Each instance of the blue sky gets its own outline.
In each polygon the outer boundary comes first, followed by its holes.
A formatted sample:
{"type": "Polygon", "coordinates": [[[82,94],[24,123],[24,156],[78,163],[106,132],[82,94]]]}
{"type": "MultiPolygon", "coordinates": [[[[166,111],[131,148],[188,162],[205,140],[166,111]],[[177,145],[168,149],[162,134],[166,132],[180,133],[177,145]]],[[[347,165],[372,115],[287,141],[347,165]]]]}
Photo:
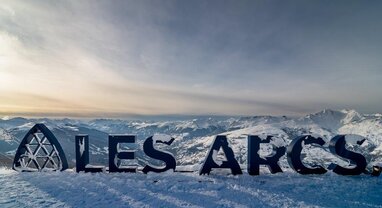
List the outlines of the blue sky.
{"type": "Polygon", "coordinates": [[[6,115],[99,116],[111,116],[122,117],[129,114],[146,115],[174,114],[185,115],[299,115],[327,108],[352,108],[365,113],[381,112],[382,44],[382,2],[377,1],[158,1],[1,1],[0,6],[0,114],[6,115]]]}

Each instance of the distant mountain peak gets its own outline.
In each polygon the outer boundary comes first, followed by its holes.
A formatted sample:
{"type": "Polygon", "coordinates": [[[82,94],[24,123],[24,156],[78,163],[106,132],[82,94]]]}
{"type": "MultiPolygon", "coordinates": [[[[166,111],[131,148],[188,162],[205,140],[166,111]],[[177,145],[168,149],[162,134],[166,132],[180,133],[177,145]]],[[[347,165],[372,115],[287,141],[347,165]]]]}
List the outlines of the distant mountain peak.
{"type": "Polygon", "coordinates": [[[315,123],[327,129],[329,129],[335,131],[339,128],[345,124],[351,123],[355,121],[358,121],[364,118],[364,116],[356,111],[352,109],[335,110],[329,109],[325,109],[316,113],[307,115],[306,118],[307,119],[311,120],[315,123]]]}
{"type": "Polygon", "coordinates": [[[345,114],[346,114],[345,118],[342,119],[342,123],[345,124],[351,123],[355,121],[358,121],[364,118],[364,116],[356,111],[352,109],[348,110],[350,109],[344,109],[340,111],[345,114]]]}
{"type": "Polygon", "coordinates": [[[306,118],[312,118],[310,119],[319,118],[336,117],[342,117],[344,113],[343,113],[340,111],[329,109],[324,109],[324,110],[314,113],[307,115],[306,118]]]}
{"type": "Polygon", "coordinates": [[[0,119],[4,121],[12,119],[8,116],[4,116],[0,119]]]}
{"type": "Polygon", "coordinates": [[[324,110],[311,114],[307,115],[307,117],[322,116],[328,116],[328,115],[333,116],[337,116],[339,117],[341,116],[348,117],[346,116],[353,117],[355,116],[361,118],[364,116],[362,114],[353,109],[346,109],[338,110],[328,109],[324,109],[324,110]]]}

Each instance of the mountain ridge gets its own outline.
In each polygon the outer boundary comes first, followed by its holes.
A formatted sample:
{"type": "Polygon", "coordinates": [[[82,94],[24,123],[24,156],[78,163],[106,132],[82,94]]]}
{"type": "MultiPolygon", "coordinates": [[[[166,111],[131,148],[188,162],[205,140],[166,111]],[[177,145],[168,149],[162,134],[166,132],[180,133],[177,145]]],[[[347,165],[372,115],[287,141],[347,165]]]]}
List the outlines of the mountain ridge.
{"type": "MultiPolygon", "coordinates": [[[[231,145],[240,164],[246,166],[246,136],[250,134],[261,135],[272,135],[274,139],[273,144],[287,146],[295,136],[310,134],[317,137],[322,137],[327,143],[335,134],[356,134],[368,139],[361,149],[370,162],[381,161],[380,153],[382,153],[382,117],[377,114],[369,115],[364,115],[350,109],[338,110],[325,109],[302,117],[272,116],[253,116],[222,118],[204,117],[185,120],[167,121],[148,121],[112,119],[97,119],[86,121],[71,119],[53,119],[43,118],[39,119],[11,118],[0,120],[0,153],[11,155],[17,147],[19,142],[30,128],[36,123],[43,123],[47,125],[59,140],[66,152],[69,162],[73,167],[74,161],[74,137],[78,134],[88,134],[90,138],[91,159],[94,163],[107,164],[107,139],[109,134],[130,134],[137,135],[137,155],[140,159],[137,163],[153,162],[146,157],[141,149],[144,139],[155,134],[168,134],[175,138],[175,142],[170,146],[160,146],[176,155],[178,165],[191,166],[200,165],[204,158],[213,140],[216,135],[227,135],[231,145]]],[[[312,153],[304,160],[308,163],[322,163],[326,165],[336,159],[328,153],[327,144],[323,149],[307,146],[306,151],[312,153]]],[[[269,147],[261,148],[261,153],[266,154],[270,152],[269,147]]],[[[280,162],[286,166],[286,161],[283,157],[280,162]]]]}

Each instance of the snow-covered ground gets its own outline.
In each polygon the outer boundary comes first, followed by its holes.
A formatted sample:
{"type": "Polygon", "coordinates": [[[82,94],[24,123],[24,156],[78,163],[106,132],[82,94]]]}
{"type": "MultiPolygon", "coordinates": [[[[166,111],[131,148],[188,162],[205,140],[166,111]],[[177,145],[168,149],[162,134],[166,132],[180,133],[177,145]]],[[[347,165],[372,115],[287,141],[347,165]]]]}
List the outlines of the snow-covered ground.
{"type": "MultiPolygon", "coordinates": [[[[247,134],[263,136],[272,135],[275,139],[271,142],[277,146],[286,146],[297,136],[309,134],[322,137],[327,142],[322,148],[310,145],[303,145],[304,163],[308,165],[321,165],[327,168],[331,162],[349,166],[349,161],[337,158],[328,151],[329,140],[336,134],[354,134],[367,138],[361,146],[355,145],[350,135],[347,148],[363,154],[369,163],[368,168],[382,162],[382,114],[360,114],[353,110],[334,111],[330,109],[301,117],[277,117],[265,116],[218,118],[204,117],[174,121],[138,121],[99,119],[88,121],[65,119],[56,120],[43,118],[39,119],[11,118],[0,120],[0,164],[8,168],[0,168],[0,208],[5,207],[307,207],[311,206],[326,207],[382,207],[382,177],[373,177],[365,175],[351,177],[339,176],[331,172],[318,176],[303,176],[291,170],[284,155],[280,160],[280,165],[285,173],[272,175],[266,171],[259,176],[250,176],[246,174],[237,176],[215,173],[209,176],[199,176],[197,173],[216,135],[227,135],[229,142],[242,169],[247,167],[247,134]],[[145,156],[142,150],[142,144],[145,138],[153,135],[161,139],[166,134],[176,139],[171,145],[163,145],[158,148],[172,152],[177,162],[177,170],[191,170],[195,173],[133,174],[92,174],[76,173],[69,169],[64,172],[40,173],[19,173],[9,169],[16,149],[27,131],[36,123],[45,123],[58,139],[65,152],[71,167],[75,165],[74,137],[78,134],[88,134],[90,138],[90,164],[108,165],[108,134],[137,134],[137,145],[126,147],[136,150],[136,162],[141,167],[146,164],[156,165],[154,160],[145,156]]],[[[264,156],[270,153],[271,145],[261,145],[260,155],[264,156]]]]}
{"type": "Polygon", "coordinates": [[[20,173],[4,168],[0,168],[0,207],[140,207],[271,207],[382,207],[382,178],[363,175],[351,177],[339,176],[332,173],[318,176],[313,175],[303,176],[292,172],[273,175],[267,174],[256,176],[250,176],[246,174],[239,176],[229,176],[221,174],[202,176],[192,173],[186,173],[140,174],[116,173],[112,174],[104,173],[93,174],[77,173],[71,171],[44,173],[20,173]]]}

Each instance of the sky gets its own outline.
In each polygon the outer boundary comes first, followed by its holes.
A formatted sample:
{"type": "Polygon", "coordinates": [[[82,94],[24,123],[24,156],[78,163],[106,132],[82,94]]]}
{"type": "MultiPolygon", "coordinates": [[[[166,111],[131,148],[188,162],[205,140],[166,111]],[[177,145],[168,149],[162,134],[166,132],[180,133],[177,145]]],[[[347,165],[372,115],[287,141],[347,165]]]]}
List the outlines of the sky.
{"type": "Polygon", "coordinates": [[[132,115],[301,115],[321,110],[325,108],[338,109],[349,108],[364,113],[382,112],[382,11],[382,1],[247,1],[243,0],[173,1],[162,0],[62,1],[28,1],[6,0],[0,2],[0,115],[23,116],[108,117],[126,117],[132,115]]]}

